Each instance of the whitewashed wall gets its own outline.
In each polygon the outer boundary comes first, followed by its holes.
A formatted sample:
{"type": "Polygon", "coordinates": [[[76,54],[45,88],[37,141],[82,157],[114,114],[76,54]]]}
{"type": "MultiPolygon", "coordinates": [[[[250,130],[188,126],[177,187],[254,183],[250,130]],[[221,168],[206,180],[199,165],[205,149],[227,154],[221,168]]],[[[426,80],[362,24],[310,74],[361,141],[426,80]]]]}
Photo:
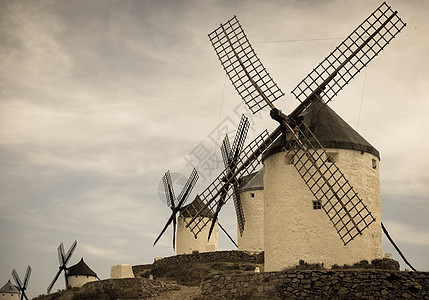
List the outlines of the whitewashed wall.
{"type": "Polygon", "coordinates": [[[250,190],[240,193],[240,197],[242,204],[243,211],[245,219],[245,225],[242,237],[237,227],[237,234],[238,250],[243,251],[259,252],[264,250],[264,198],[263,190],[250,190]],[[251,197],[253,193],[254,197],[251,197]]]}
{"type": "Polygon", "coordinates": [[[323,209],[313,210],[313,196],[292,164],[287,164],[288,160],[284,152],[274,154],[264,159],[264,231],[265,271],[277,271],[297,265],[301,259],[309,263],[324,263],[325,267],[329,267],[334,264],[351,264],[365,259],[369,261],[376,258],[382,258],[381,229],[381,209],[378,162],[378,158],[371,154],[359,151],[339,149],[327,149],[328,153],[336,153],[337,164],[377,220],[370,227],[363,231],[363,235],[357,237],[346,246],[344,246],[332,224],[323,209]],[[375,159],[376,168],[372,167],[375,159]]]}
{"type": "Polygon", "coordinates": [[[73,288],[76,287],[80,287],[87,283],[88,282],[96,281],[98,279],[94,276],[78,275],[73,275],[68,277],[68,281],[69,287],[73,288]]]}
{"type": "Polygon", "coordinates": [[[212,252],[218,250],[218,225],[216,221],[209,243],[207,240],[210,227],[211,223],[209,222],[198,235],[196,239],[188,227],[187,229],[185,224],[191,220],[191,218],[184,218],[180,215],[178,219],[177,230],[176,249],[177,255],[184,254],[191,254],[194,250],[198,250],[200,252],[212,252]]]}

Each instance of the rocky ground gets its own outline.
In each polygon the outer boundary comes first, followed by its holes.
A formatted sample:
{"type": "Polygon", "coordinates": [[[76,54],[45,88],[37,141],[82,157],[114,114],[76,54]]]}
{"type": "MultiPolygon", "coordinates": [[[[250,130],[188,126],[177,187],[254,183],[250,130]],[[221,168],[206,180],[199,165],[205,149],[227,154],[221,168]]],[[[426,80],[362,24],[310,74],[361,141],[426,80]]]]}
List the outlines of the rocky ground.
{"type": "Polygon", "coordinates": [[[109,279],[89,283],[80,288],[76,288],[62,291],[48,295],[44,295],[34,298],[34,300],[120,300],[143,299],[159,299],[164,300],[175,299],[198,299],[200,295],[200,285],[203,279],[213,276],[220,275],[245,274],[254,273],[255,268],[259,267],[262,272],[264,265],[250,262],[219,262],[192,262],[184,264],[144,265],[134,266],[133,270],[136,278],[132,279],[109,279]],[[151,274],[153,279],[148,279],[151,274]]]}
{"type": "MultiPolygon", "coordinates": [[[[88,283],[82,287],[62,291],[48,295],[43,295],[33,299],[38,300],[114,300],[159,299],[165,300],[174,299],[202,299],[211,298],[211,293],[207,294],[208,288],[201,294],[201,286],[208,285],[223,278],[231,285],[230,278],[245,278],[256,277],[255,268],[259,268],[260,272],[263,272],[263,253],[257,254],[252,254],[236,251],[226,251],[222,252],[216,252],[186,255],[168,257],[149,265],[132,266],[135,278],[123,279],[107,279],[88,283]]],[[[375,260],[370,263],[363,261],[352,266],[336,266],[331,269],[350,269],[351,273],[354,269],[365,270],[371,269],[398,270],[400,265],[395,260],[375,260]]],[[[317,264],[308,264],[301,260],[296,267],[284,271],[293,273],[287,276],[294,276],[296,272],[318,270],[326,271],[323,265],[317,264]]],[[[234,289],[230,291],[226,288],[221,288],[221,292],[226,292],[229,296],[233,295],[234,289]]],[[[265,284],[256,282],[256,288],[261,287],[265,284]]],[[[260,298],[253,294],[258,299],[265,299],[266,294],[260,298]]],[[[279,278],[274,275],[277,279],[272,279],[272,284],[279,278]]],[[[264,272],[263,277],[270,274],[264,272]]]]}

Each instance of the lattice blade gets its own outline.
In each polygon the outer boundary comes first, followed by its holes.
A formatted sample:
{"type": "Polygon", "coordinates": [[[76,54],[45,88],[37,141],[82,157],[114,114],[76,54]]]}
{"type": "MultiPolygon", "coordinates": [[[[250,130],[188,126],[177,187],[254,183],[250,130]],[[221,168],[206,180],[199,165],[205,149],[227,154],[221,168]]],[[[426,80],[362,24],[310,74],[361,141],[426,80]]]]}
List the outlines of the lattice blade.
{"type": "Polygon", "coordinates": [[[245,115],[242,115],[233,144],[232,149],[232,153],[233,159],[238,156],[244,145],[245,140],[250,126],[250,123],[248,119],[245,115]]]}
{"type": "Polygon", "coordinates": [[[56,274],[54,278],[50,284],[47,289],[47,293],[49,294],[52,289],[54,285],[58,279],[60,275],[63,270],[64,269],[60,269],[56,274]]]}
{"type": "Polygon", "coordinates": [[[244,230],[245,222],[245,218],[242,206],[242,201],[241,203],[240,195],[236,192],[236,187],[234,187],[234,191],[233,196],[232,194],[235,209],[237,221],[238,226],[241,237],[242,235],[244,230]]]}
{"type": "Polygon", "coordinates": [[[173,211],[172,215],[170,217],[167,221],[167,222],[158,236],[154,242],[153,246],[157,245],[156,244],[164,233],[173,220],[175,220],[176,216],[176,213],[173,211]]]}
{"type": "Polygon", "coordinates": [[[192,218],[186,225],[196,237],[207,224],[211,220],[200,216],[201,212],[209,210],[212,214],[215,212],[218,201],[218,197],[225,195],[225,199],[228,199],[231,185],[237,182],[236,178],[240,178],[253,172],[260,161],[260,155],[282,134],[282,128],[280,125],[270,136],[266,130],[262,133],[245,148],[235,162],[232,162],[234,171],[232,174],[229,169],[225,169],[199,196],[201,201],[191,203],[187,208],[190,212],[196,211],[197,215],[192,218]]]}
{"type": "Polygon", "coordinates": [[[64,264],[67,264],[71,257],[73,253],[77,246],[77,240],[75,240],[71,247],[69,249],[65,256],[65,260],[64,264]]]}
{"type": "Polygon", "coordinates": [[[165,193],[166,198],[168,207],[175,207],[175,203],[174,202],[175,196],[173,188],[173,186],[171,178],[170,171],[167,171],[162,178],[164,187],[165,193]]]}
{"type": "Polygon", "coordinates": [[[226,135],[222,143],[221,148],[221,152],[225,168],[227,168],[231,162],[232,160],[232,151],[229,140],[228,135],[226,135]]]}
{"type": "Polygon", "coordinates": [[[340,90],[364,68],[406,25],[397,15],[397,11],[394,11],[384,2],[363,22],[326,58],[309,74],[298,84],[292,92],[301,103],[310,98],[315,94],[319,94],[327,103],[338,94],[340,90]]]}
{"type": "Polygon", "coordinates": [[[23,285],[16,270],[14,268],[12,272],[12,277],[14,278],[16,285],[20,288],[18,289],[22,289],[23,285]]]}
{"type": "Polygon", "coordinates": [[[233,85],[251,111],[255,113],[267,106],[265,98],[272,102],[284,95],[284,94],[270,76],[256,54],[249,42],[236,16],[235,16],[209,34],[209,38],[222,65],[233,85]]]}
{"type": "Polygon", "coordinates": [[[58,248],[57,251],[58,251],[58,255],[59,263],[60,265],[64,265],[65,263],[65,254],[64,247],[63,243],[61,243],[58,248]]]}
{"type": "Polygon", "coordinates": [[[24,279],[23,287],[26,288],[27,288],[29,280],[32,270],[30,266],[28,265],[24,279]]]}
{"type": "Polygon", "coordinates": [[[306,125],[302,122],[301,127],[287,128],[292,134],[284,149],[293,162],[294,166],[314,196],[322,205],[322,207],[334,226],[345,246],[371,224],[375,220],[371,213],[351,185],[347,179],[334,162],[329,162],[327,153],[315,136],[306,125]]]}
{"type": "Polygon", "coordinates": [[[177,207],[179,210],[186,201],[190,194],[193,188],[198,180],[199,176],[195,167],[191,173],[191,174],[181,192],[178,199],[179,202],[177,207]]]}

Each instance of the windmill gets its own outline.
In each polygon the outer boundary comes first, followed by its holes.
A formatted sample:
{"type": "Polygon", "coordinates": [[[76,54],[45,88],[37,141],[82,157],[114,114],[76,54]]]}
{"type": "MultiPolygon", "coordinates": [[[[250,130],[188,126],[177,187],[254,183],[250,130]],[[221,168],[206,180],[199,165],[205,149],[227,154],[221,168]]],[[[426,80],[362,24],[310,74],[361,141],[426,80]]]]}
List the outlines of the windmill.
{"type": "MultiPolygon", "coordinates": [[[[238,20],[235,16],[208,35],[223,67],[235,88],[251,111],[256,113],[267,106],[271,109],[270,116],[280,124],[270,135],[266,130],[246,147],[230,168],[224,170],[201,195],[201,205],[192,208],[197,211],[210,210],[215,211],[220,197],[232,186],[237,183],[237,179],[251,173],[259,162],[262,155],[276,142],[289,159],[289,163],[293,166],[311,193],[316,205],[324,211],[344,246],[346,246],[372,224],[375,219],[365,203],[359,196],[349,181],[322,145],[318,138],[304,121],[304,114],[311,112],[317,116],[330,100],[374,58],[406,25],[391,8],[384,2],[362,23],[291,92],[301,103],[288,115],[284,114],[272,104],[284,94],[270,76],[252,48],[238,20]]],[[[209,223],[195,216],[187,225],[196,236],[209,223]]],[[[282,231],[278,226],[273,231],[282,231]]],[[[265,248],[265,256],[269,255],[265,248]]],[[[267,233],[265,228],[265,238],[267,233]]]]}
{"type": "Polygon", "coordinates": [[[13,277],[17,286],[21,293],[21,295],[20,299],[23,300],[24,298],[28,300],[28,298],[25,293],[26,288],[27,290],[29,280],[31,273],[32,270],[30,266],[28,265],[25,275],[24,280],[24,282],[21,281],[19,276],[15,269],[13,269],[12,274],[13,277]]]}
{"type": "Polygon", "coordinates": [[[47,289],[47,293],[50,293],[51,290],[61,274],[64,270],[65,283],[66,289],[69,285],[67,274],[67,263],[69,262],[72,255],[77,245],[77,241],[75,240],[74,242],[66,253],[65,254],[63,242],[60,244],[58,248],[59,269],[53,280],[47,289]]]}
{"type": "Polygon", "coordinates": [[[169,171],[166,172],[162,178],[163,184],[164,186],[167,205],[171,210],[171,215],[161,232],[154,242],[153,247],[156,244],[171,223],[173,224],[173,249],[175,249],[176,227],[177,220],[176,217],[177,214],[181,209],[184,203],[185,203],[198,179],[198,174],[195,168],[191,174],[179,195],[178,199],[176,199],[174,192],[171,176],[169,171]]]}
{"type": "MultiPolygon", "coordinates": [[[[242,115],[236,134],[234,139],[232,149],[229,140],[228,135],[226,135],[222,143],[221,150],[222,155],[225,168],[229,170],[229,174],[233,174],[234,170],[236,166],[236,162],[242,150],[247,134],[250,124],[249,120],[246,116],[242,115]]],[[[232,195],[240,234],[241,236],[244,230],[245,219],[239,193],[238,192],[239,184],[239,180],[235,179],[232,185],[233,190],[232,195]]],[[[221,209],[227,200],[229,190],[225,189],[221,196],[220,195],[211,225],[209,232],[208,239],[209,241],[214,225],[218,218],[218,215],[221,209]]]]}

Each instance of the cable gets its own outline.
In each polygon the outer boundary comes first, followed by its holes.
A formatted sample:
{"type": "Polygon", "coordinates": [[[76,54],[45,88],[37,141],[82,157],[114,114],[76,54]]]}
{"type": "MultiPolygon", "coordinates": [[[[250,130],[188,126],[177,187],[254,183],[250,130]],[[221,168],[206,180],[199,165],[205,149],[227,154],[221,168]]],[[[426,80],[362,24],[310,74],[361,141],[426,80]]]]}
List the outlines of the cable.
{"type": "Polygon", "coordinates": [[[267,41],[257,41],[253,43],[278,43],[295,42],[300,42],[313,41],[317,41],[334,40],[342,40],[345,38],[315,38],[311,39],[295,39],[285,40],[267,41]]]}
{"type": "Polygon", "coordinates": [[[384,233],[388,239],[394,247],[398,253],[404,261],[413,271],[417,271],[407,260],[395,243],[391,237],[390,236],[387,230],[384,226],[382,222],[381,221],[381,225],[384,233]]]}
{"type": "Polygon", "coordinates": [[[358,116],[358,120],[356,130],[358,130],[359,125],[360,121],[361,111],[362,111],[362,107],[364,96],[365,87],[366,83],[367,73],[368,68],[369,67],[365,68],[365,73],[363,85],[361,99],[360,108],[358,116]]]}
{"type": "MultiPolygon", "coordinates": [[[[215,142],[213,153],[215,153],[219,140],[220,134],[219,130],[221,119],[223,107],[225,92],[227,79],[227,75],[225,74],[223,89],[221,101],[220,111],[219,114],[217,130],[216,143],[215,142]]],[[[212,165],[212,169],[214,169],[215,160],[213,160],[212,165]]]]}

